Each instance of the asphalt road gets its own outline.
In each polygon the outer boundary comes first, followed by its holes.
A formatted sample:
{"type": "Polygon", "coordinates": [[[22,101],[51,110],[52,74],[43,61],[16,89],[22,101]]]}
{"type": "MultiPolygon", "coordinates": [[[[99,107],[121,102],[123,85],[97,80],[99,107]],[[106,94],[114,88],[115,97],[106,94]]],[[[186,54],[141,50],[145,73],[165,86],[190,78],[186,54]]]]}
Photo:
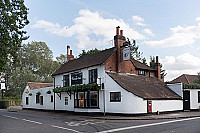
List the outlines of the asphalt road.
{"type": "Polygon", "coordinates": [[[75,133],[86,132],[93,133],[97,132],[102,133],[114,132],[127,133],[200,133],[200,118],[190,118],[184,119],[154,120],[100,120],[88,119],[78,116],[70,116],[49,115],[44,115],[44,112],[33,113],[15,112],[9,112],[5,110],[0,110],[0,133],[69,133],[75,133]]]}

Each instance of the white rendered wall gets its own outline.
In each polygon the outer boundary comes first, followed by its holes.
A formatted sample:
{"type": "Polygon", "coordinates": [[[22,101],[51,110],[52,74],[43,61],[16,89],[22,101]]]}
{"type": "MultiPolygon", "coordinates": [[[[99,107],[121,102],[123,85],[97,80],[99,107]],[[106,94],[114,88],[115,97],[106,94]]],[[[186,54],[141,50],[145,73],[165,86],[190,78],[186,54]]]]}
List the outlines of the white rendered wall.
{"type": "Polygon", "coordinates": [[[51,95],[53,95],[53,87],[44,87],[46,88],[42,88],[30,90],[30,88],[28,89],[28,93],[24,93],[26,92],[26,88],[24,91],[22,96],[23,108],[30,108],[39,109],[52,110],[54,109],[54,105],[52,101],[51,103],[51,95]],[[39,105],[41,104],[39,103],[36,104],[36,93],[39,92],[42,94],[39,96],[43,96],[43,105],[39,105]],[[30,104],[26,105],[26,97],[28,97],[29,103],[30,104]],[[47,94],[46,92],[50,90],[51,92],[51,94],[47,94]],[[32,93],[32,96],[29,96],[29,93],[32,93]]]}
{"type": "Polygon", "coordinates": [[[142,98],[136,96],[130,92],[129,92],[125,90],[114,81],[110,76],[106,74],[105,91],[106,89],[106,112],[109,113],[119,113],[130,114],[147,113],[147,101],[142,99],[142,98]],[[110,102],[110,92],[121,92],[121,102],[110,102]]]}
{"type": "MultiPolygon", "coordinates": [[[[61,99],[56,93],[56,98],[55,102],[56,106],[55,109],[58,110],[74,111],[77,112],[103,112],[103,98],[102,96],[103,92],[101,91],[99,91],[99,109],[95,109],[79,108],[74,108],[74,94],[71,95],[71,100],[70,97],[66,92],[62,92],[61,95],[61,99]],[[65,97],[68,97],[68,105],[65,105],[65,97]]],[[[72,72],[59,75],[55,76],[55,86],[63,86],[63,75],[68,75],[69,73],[70,86],[71,84],[71,73],[78,72],[82,72],[83,85],[84,84],[88,84],[89,82],[89,70],[98,68],[97,69],[98,73],[98,77],[100,77],[103,84],[104,82],[104,76],[105,72],[104,67],[106,66],[102,65],[98,65],[98,66],[91,67],[82,69],[81,70],[72,72]]]]}
{"type": "Polygon", "coordinates": [[[168,87],[176,93],[183,98],[183,88],[182,90],[183,86],[182,83],[175,83],[173,84],[167,84],[168,87]]]}
{"type": "Polygon", "coordinates": [[[198,91],[200,91],[200,89],[190,89],[190,109],[199,109],[200,103],[198,103],[198,91]]]}
{"type": "Polygon", "coordinates": [[[157,112],[157,111],[161,112],[168,111],[174,111],[183,110],[183,101],[181,100],[152,100],[152,112],[157,112]]]}

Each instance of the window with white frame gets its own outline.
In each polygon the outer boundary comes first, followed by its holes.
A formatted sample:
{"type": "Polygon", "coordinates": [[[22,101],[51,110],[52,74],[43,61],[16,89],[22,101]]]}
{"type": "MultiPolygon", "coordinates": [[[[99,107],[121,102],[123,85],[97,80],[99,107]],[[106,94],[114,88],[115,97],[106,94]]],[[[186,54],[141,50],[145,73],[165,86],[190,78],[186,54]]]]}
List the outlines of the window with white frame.
{"type": "Polygon", "coordinates": [[[65,105],[68,105],[68,97],[65,97],[65,101],[64,99],[65,102],[65,105]]]}
{"type": "Polygon", "coordinates": [[[200,91],[198,91],[198,103],[200,103],[200,91]]]}
{"type": "Polygon", "coordinates": [[[121,92],[110,92],[110,102],[121,102],[121,92]]]}

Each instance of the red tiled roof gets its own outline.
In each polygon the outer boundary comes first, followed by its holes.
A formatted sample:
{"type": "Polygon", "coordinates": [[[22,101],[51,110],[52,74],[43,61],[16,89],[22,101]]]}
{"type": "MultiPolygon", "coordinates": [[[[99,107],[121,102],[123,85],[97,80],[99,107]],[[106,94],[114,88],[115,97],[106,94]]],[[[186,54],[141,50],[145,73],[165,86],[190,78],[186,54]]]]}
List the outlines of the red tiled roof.
{"type": "Polygon", "coordinates": [[[112,73],[108,73],[109,76],[123,88],[128,91],[139,97],[140,97],[146,100],[179,100],[182,98],[169,88],[168,88],[166,84],[158,79],[159,78],[143,76],[133,75],[122,74],[112,73]]]}
{"type": "Polygon", "coordinates": [[[194,83],[194,81],[198,79],[198,75],[194,75],[184,74],[180,76],[170,82],[171,83],[179,83],[190,84],[194,83]]]}
{"type": "Polygon", "coordinates": [[[36,89],[47,87],[50,87],[54,85],[51,83],[39,83],[33,82],[29,82],[27,83],[31,90],[36,89]]]}

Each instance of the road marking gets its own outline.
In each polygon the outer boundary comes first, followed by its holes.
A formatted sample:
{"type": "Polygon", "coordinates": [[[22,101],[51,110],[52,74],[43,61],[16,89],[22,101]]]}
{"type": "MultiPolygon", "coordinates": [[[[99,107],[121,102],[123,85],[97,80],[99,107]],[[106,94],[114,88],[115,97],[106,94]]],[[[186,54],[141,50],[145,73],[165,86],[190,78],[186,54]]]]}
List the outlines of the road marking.
{"type": "Polygon", "coordinates": [[[72,131],[77,133],[81,133],[81,132],[68,128],[58,126],[52,125],[51,126],[53,127],[66,130],[72,131]]]}
{"type": "Polygon", "coordinates": [[[105,121],[100,121],[96,122],[93,120],[83,120],[85,121],[80,121],[68,122],[64,122],[69,126],[81,126],[90,125],[88,124],[93,125],[103,123],[105,123],[105,121]]]}
{"type": "Polygon", "coordinates": [[[30,122],[38,124],[43,124],[39,122],[38,122],[25,119],[21,119],[28,122],[30,122]]]}
{"type": "Polygon", "coordinates": [[[197,119],[200,119],[200,117],[195,117],[197,118],[192,118],[177,120],[169,121],[157,123],[148,124],[135,126],[120,128],[108,130],[97,132],[95,133],[107,133],[120,131],[125,130],[138,128],[145,127],[153,126],[158,125],[166,124],[173,123],[177,122],[186,121],[197,119]]]}
{"type": "Polygon", "coordinates": [[[19,119],[17,117],[7,116],[9,115],[4,115],[2,116],[14,119],[19,119]]]}

